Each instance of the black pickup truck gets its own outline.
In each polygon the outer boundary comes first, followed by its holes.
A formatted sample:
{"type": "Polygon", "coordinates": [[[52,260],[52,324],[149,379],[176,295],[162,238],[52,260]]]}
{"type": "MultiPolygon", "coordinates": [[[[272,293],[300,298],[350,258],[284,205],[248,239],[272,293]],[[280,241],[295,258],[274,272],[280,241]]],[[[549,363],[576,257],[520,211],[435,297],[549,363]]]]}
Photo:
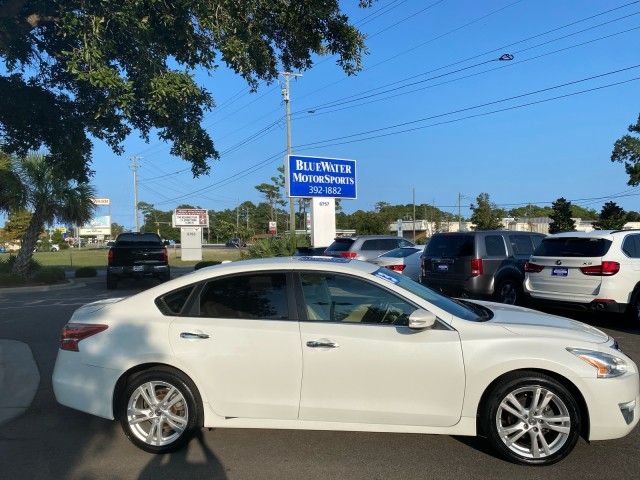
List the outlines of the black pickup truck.
{"type": "Polygon", "coordinates": [[[156,233],[122,233],[117,237],[114,245],[109,249],[108,256],[107,281],[107,289],[115,289],[119,279],[124,277],[141,278],[145,276],[153,276],[165,281],[170,279],[170,268],[168,264],[168,253],[165,245],[156,233]]]}

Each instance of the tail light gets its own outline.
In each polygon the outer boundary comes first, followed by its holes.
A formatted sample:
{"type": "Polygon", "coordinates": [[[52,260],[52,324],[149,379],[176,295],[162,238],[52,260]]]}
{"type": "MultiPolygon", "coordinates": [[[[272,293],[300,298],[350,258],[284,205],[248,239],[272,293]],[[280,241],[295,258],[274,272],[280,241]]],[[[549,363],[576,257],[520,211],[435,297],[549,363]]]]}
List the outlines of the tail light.
{"type": "Polygon", "coordinates": [[[406,266],[404,265],[388,265],[384,267],[393,271],[399,272],[402,273],[406,266]]]}
{"type": "Polygon", "coordinates": [[[620,269],[620,264],[617,262],[608,261],[604,261],[599,265],[585,267],[581,267],[580,270],[583,274],[591,276],[611,276],[616,274],[620,269]]]}
{"type": "Polygon", "coordinates": [[[112,249],[109,249],[108,254],[108,265],[111,266],[113,262],[114,257],[114,253],[112,249]]]}
{"type": "Polygon", "coordinates": [[[544,266],[542,265],[537,264],[533,263],[527,261],[524,266],[524,271],[528,273],[537,273],[541,272],[544,268],[544,266]]]}
{"type": "Polygon", "coordinates": [[[347,258],[354,258],[358,255],[357,254],[356,252],[341,252],[340,255],[340,257],[347,258]]]}
{"type": "Polygon", "coordinates": [[[164,247],[161,256],[161,260],[165,262],[168,262],[168,252],[166,247],[164,247]]]}
{"type": "Polygon", "coordinates": [[[60,340],[60,349],[70,351],[78,352],[79,350],[78,345],[80,341],[91,336],[106,330],[109,326],[102,324],[67,323],[62,330],[60,340]]]}
{"type": "Polygon", "coordinates": [[[474,277],[479,276],[483,274],[483,260],[479,258],[475,258],[471,260],[471,275],[474,277]]]}

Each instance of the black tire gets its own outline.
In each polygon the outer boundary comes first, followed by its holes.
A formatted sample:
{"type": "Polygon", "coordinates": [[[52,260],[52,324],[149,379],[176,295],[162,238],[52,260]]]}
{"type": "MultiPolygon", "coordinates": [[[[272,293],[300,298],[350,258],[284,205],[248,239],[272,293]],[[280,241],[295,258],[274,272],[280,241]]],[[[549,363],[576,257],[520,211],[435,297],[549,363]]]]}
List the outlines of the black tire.
{"type": "MultiPolygon", "coordinates": [[[[527,465],[548,465],[558,462],[568,455],[574,448],[580,435],[582,423],[580,410],[576,400],[569,390],[552,377],[538,372],[521,371],[506,375],[494,386],[488,394],[480,412],[480,423],[483,431],[493,449],[503,457],[513,463],[527,465]],[[549,416],[568,415],[570,420],[569,431],[565,436],[550,429],[541,427],[540,416],[528,417],[528,421],[522,421],[513,415],[516,423],[528,424],[523,426],[521,430],[514,431],[510,438],[515,438],[521,431],[525,431],[513,447],[509,447],[501,437],[498,431],[498,412],[502,402],[510,393],[531,388],[536,391],[537,387],[541,387],[543,396],[548,391],[559,400],[566,411],[561,414],[555,411],[557,399],[551,400],[545,409],[550,409],[549,416]],[[534,450],[532,437],[542,435],[549,436],[548,446],[553,446],[556,439],[560,439],[557,444],[557,450],[550,450],[549,454],[543,452],[539,454],[543,458],[533,458],[524,453],[517,452],[520,443],[529,443],[532,456],[534,450]]],[[[534,393],[527,399],[525,392],[516,395],[526,408],[532,405],[534,393]],[[524,405],[528,401],[532,403],[524,405]]],[[[542,443],[535,439],[536,445],[540,450],[542,443]]],[[[502,414],[511,415],[503,410],[502,414]]],[[[514,425],[510,422],[503,426],[514,425]]]]}
{"type": "Polygon", "coordinates": [[[106,282],[106,288],[110,290],[116,289],[117,287],[117,279],[114,275],[107,273],[106,282]]]}
{"type": "Polygon", "coordinates": [[[495,300],[501,303],[512,305],[518,305],[522,302],[523,292],[521,282],[512,278],[507,278],[498,282],[497,286],[494,292],[495,300]]]}
{"type": "MultiPolygon", "coordinates": [[[[201,399],[196,387],[189,378],[177,371],[167,368],[157,367],[152,369],[144,371],[133,376],[129,379],[117,399],[117,416],[126,437],[139,448],[150,453],[159,454],[168,453],[178,450],[188,443],[193,436],[202,426],[203,413],[201,399]],[[174,387],[182,396],[185,405],[182,405],[182,400],[177,404],[179,411],[186,414],[186,424],[183,431],[179,434],[169,443],[161,445],[153,445],[139,438],[140,432],[136,432],[128,420],[128,406],[131,398],[139,387],[149,382],[156,382],[174,387]]],[[[173,431],[169,425],[165,423],[169,431],[173,431]]],[[[155,386],[158,390],[166,387],[155,386]]],[[[168,410],[173,410],[173,406],[168,410]]],[[[173,412],[178,415],[178,411],[173,412]]],[[[146,422],[140,422],[141,425],[146,422]]]]}
{"type": "Polygon", "coordinates": [[[161,281],[164,282],[169,281],[171,278],[170,270],[168,268],[166,272],[160,278],[161,281]]]}
{"type": "Polygon", "coordinates": [[[626,316],[629,321],[636,323],[640,323],[640,295],[637,290],[632,296],[631,302],[629,304],[626,310],[626,316]]]}

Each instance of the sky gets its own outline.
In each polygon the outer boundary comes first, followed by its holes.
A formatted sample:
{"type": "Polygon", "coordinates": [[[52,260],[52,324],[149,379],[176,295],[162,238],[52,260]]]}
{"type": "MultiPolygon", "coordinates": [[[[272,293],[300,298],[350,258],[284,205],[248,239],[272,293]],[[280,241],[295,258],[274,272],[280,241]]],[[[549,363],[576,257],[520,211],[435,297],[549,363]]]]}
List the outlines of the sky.
{"type": "MultiPolygon", "coordinates": [[[[528,202],[545,204],[561,196],[597,210],[609,197],[628,210],[640,210],[640,189],[629,187],[623,165],[610,162],[612,144],[640,114],[640,80],[640,57],[640,2],[598,0],[378,0],[371,9],[359,9],[357,0],[341,2],[348,16],[368,37],[363,71],[348,78],[332,58],[318,58],[315,66],[291,82],[292,134],[295,154],[356,159],[358,163],[358,200],[343,201],[344,210],[371,209],[376,202],[410,203],[414,187],[417,203],[431,203],[447,211],[456,211],[457,193],[463,193],[463,214],[469,215],[469,206],[480,192],[488,192],[495,203],[507,208],[528,202]],[[514,55],[513,61],[497,61],[505,52],[514,55]],[[388,127],[427,118],[401,127],[388,127]],[[350,135],[380,129],[369,134],[350,135]]],[[[211,174],[194,180],[186,162],[169,154],[170,145],[152,137],[147,145],[135,134],[126,139],[124,156],[115,155],[106,145],[96,140],[93,158],[94,183],[100,196],[111,198],[113,221],[130,227],[134,224],[132,175],[129,157],[140,155],[139,199],[167,211],[182,203],[218,210],[234,207],[240,200],[261,201],[255,185],[269,180],[284,159],[280,152],[287,146],[280,84],[262,84],[254,94],[240,77],[222,65],[214,72],[197,71],[197,81],[212,93],[218,106],[206,115],[203,123],[223,157],[211,163],[211,174]]]]}

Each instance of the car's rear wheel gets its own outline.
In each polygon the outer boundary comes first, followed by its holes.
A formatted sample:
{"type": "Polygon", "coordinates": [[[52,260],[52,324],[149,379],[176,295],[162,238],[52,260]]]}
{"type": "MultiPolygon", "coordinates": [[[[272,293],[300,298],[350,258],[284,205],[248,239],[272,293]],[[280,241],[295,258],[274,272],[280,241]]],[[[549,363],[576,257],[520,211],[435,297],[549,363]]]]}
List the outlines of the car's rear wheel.
{"type": "Polygon", "coordinates": [[[512,305],[517,305],[519,302],[522,295],[521,289],[518,282],[512,279],[505,279],[499,283],[496,289],[496,299],[501,303],[512,305]]]}
{"type": "Polygon", "coordinates": [[[580,412],[575,398],[563,385],[551,377],[537,372],[518,372],[503,379],[493,388],[487,399],[481,419],[484,431],[494,449],[507,459],[515,463],[531,465],[546,465],[554,463],[565,457],[574,448],[579,436],[581,423],[580,412]]]}
{"type": "Polygon", "coordinates": [[[153,369],[134,376],[127,384],[119,398],[119,420],[126,436],[138,447],[148,452],[161,454],[177,450],[186,444],[201,425],[201,404],[195,387],[189,379],[176,372],[158,369],[153,369]]]}

